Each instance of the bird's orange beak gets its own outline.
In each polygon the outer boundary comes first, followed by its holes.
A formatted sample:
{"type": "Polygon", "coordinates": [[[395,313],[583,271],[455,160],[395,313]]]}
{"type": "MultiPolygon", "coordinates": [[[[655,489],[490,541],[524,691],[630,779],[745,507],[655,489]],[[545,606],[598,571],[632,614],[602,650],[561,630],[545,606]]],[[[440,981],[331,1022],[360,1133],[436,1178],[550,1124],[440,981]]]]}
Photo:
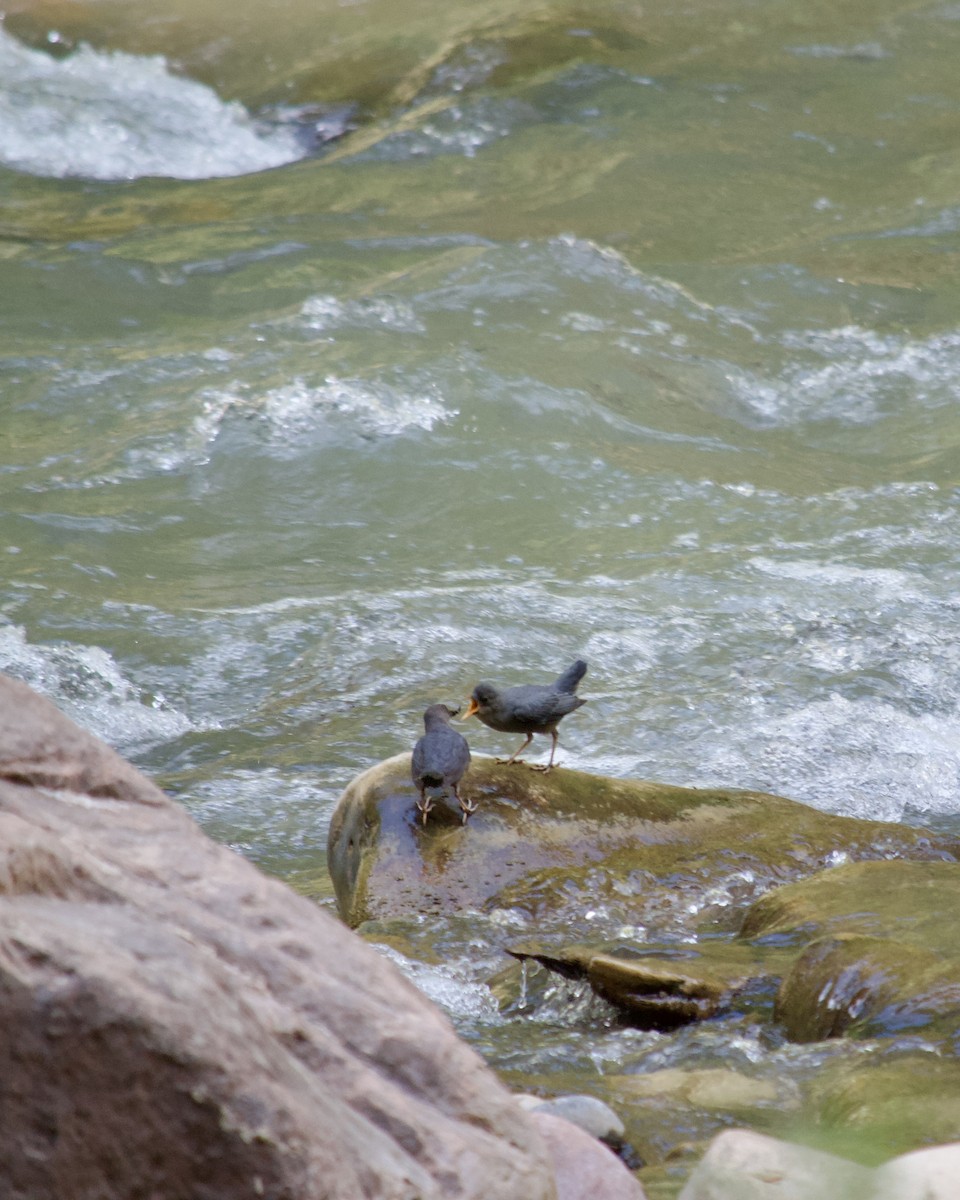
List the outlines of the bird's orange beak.
{"type": "Polygon", "coordinates": [[[460,721],[464,721],[479,711],[479,706],[475,699],[471,698],[464,714],[459,719],[460,721]]]}

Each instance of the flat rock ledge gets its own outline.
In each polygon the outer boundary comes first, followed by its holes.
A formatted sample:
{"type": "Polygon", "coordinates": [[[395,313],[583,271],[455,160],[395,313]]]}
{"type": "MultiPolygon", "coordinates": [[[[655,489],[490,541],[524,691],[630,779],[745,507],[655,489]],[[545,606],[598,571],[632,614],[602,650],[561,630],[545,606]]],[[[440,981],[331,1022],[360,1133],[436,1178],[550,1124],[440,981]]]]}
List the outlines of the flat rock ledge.
{"type": "Polygon", "coordinates": [[[206,837],[187,814],[128,764],[21,683],[0,674],[0,1147],[0,1194],[7,1200],[127,1200],[145,1196],[285,1200],[440,1200],[445,1197],[555,1200],[557,1188],[548,1140],[472,1050],[458,1040],[447,1020],[389,962],[316,906],[206,837]]]}

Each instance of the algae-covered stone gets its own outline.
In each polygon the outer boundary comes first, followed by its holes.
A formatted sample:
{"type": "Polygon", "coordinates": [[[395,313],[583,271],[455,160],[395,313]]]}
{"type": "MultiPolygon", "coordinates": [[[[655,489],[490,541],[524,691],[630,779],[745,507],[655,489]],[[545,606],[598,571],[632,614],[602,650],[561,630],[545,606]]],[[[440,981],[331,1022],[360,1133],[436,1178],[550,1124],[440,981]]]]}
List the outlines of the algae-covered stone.
{"type": "Polygon", "coordinates": [[[788,1088],[788,1093],[770,1079],[756,1079],[733,1070],[717,1067],[687,1070],[676,1066],[643,1074],[606,1076],[612,1092],[622,1103],[626,1099],[652,1099],[659,1103],[681,1101],[695,1108],[743,1113],[756,1109],[773,1109],[780,1113],[786,1108],[796,1108],[798,1102],[796,1088],[788,1088]]]}
{"type": "Polygon", "coordinates": [[[802,1043],[845,1034],[866,1037],[890,1036],[908,1029],[931,1040],[955,1039],[960,1016],[960,962],[954,959],[942,960],[937,954],[891,939],[868,937],[856,934],[841,934],[815,940],[804,950],[780,986],[775,1013],[791,1039],[802,1043]]]}
{"type": "Polygon", "coordinates": [[[960,897],[960,865],[952,858],[951,847],[930,841],[928,846],[939,861],[912,862],[895,859],[844,864],[769,892],[750,907],[741,927],[741,938],[754,938],[802,932],[808,939],[828,933],[857,932],[873,936],[885,936],[925,948],[935,948],[960,957],[960,923],[956,919],[960,897]]]}
{"type": "Polygon", "coordinates": [[[329,829],[328,860],[341,916],[352,926],[366,920],[422,913],[517,907],[543,927],[562,928],[568,938],[596,930],[588,918],[600,909],[629,924],[656,923],[659,928],[681,933],[711,923],[737,927],[740,909],[771,886],[817,870],[839,853],[853,857],[928,856],[935,852],[924,833],[895,825],[833,816],[780,797],[755,792],[689,788],[614,779],[561,768],[546,775],[476,756],[461,791],[480,807],[464,826],[450,805],[437,805],[426,828],[417,821],[407,753],[382,762],[351,782],[341,797],[329,829]]]}
{"type": "Polygon", "coordinates": [[[807,1042],[844,1034],[872,1037],[896,1034],[908,1028],[932,1041],[953,1045],[960,1016],[960,931],[956,918],[960,896],[960,866],[954,862],[892,862],[851,863],[779,889],[758,900],[745,917],[740,937],[801,936],[809,942],[782,981],[776,1012],[791,1039],[807,1042]]]}
{"type": "MultiPolygon", "coordinates": [[[[646,1183],[658,1165],[674,1166],[700,1158],[710,1141],[719,1131],[733,1123],[771,1131],[783,1129],[784,1115],[798,1111],[800,1090],[790,1079],[773,1080],[725,1068],[688,1069],[673,1067],[627,1074],[605,1074],[603,1081],[603,1095],[624,1121],[627,1143],[646,1165],[642,1177],[646,1183]]],[[[669,1173],[676,1179],[677,1172],[672,1168],[669,1173]]]]}
{"type": "MultiPolygon", "coordinates": [[[[608,1080],[614,1093],[621,1098],[681,1100],[692,1106],[729,1112],[742,1112],[776,1104],[780,1111],[784,1106],[784,1098],[776,1085],[770,1080],[754,1078],[732,1070],[720,1068],[685,1070],[678,1067],[640,1074],[612,1076],[608,1080]]],[[[791,1108],[797,1103],[794,1095],[789,1101],[791,1108]]]]}

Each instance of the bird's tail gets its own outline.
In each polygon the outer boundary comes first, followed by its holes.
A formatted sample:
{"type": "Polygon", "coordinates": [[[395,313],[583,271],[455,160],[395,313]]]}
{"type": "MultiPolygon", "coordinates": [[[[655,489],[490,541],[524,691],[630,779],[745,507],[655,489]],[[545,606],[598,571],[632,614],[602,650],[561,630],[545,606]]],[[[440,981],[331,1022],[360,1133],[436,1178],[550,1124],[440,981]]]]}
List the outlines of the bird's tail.
{"type": "Polygon", "coordinates": [[[587,671],[587,662],[579,659],[557,678],[555,685],[557,691],[563,693],[575,693],[577,687],[587,671]]]}

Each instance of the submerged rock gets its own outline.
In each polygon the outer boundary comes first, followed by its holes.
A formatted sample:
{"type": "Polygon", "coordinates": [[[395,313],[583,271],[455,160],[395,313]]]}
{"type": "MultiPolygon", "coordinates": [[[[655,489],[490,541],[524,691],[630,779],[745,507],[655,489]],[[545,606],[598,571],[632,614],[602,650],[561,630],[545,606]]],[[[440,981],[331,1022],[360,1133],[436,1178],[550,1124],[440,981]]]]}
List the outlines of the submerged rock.
{"type": "Polygon", "coordinates": [[[110,1200],[150,1195],[315,1200],[506,1197],[554,1200],[555,1182],[545,1143],[534,1124],[435,1008],[392,965],[318,908],[204,836],[188,816],[120,758],[20,683],[0,675],[0,1161],[0,1195],[42,1200],[91,1195],[110,1200]]]}
{"type": "Polygon", "coordinates": [[[658,1163],[696,1155],[698,1143],[705,1142],[731,1120],[762,1130],[783,1123],[784,1114],[798,1111],[800,1094],[793,1080],[773,1080],[722,1067],[697,1068],[670,1067],[627,1074],[610,1074],[605,1077],[605,1086],[625,1123],[627,1140],[643,1160],[658,1163]]]}
{"type": "Polygon", "coordinates": [[[809,1121],[825,1135],[848,1140],[854,1145],[870,1149],[874,1162],[895,1153],[905,1153],[934,1142],[954,1142],[960,1137],[960,1074],[955,1056],[941,1057],[915,1043],[912,1051],[905,1045],[898,1053],[859,1055],[824,1064],[809,1087],[806,1102],[809,1121]]]}
{"type": "MultiPolygon", "coordinates": [[[[666,1068],[661,1070],[639,1074],[611,1076],[611,1085],[618,1097],[645,1100],[654,1100],[660,1103],[680,1101],[693,1107],[728,1112],[746,1112],[776,1105],[782,1112],[784,1105],[783,1093],[772,1081],[752,1077],[730,1069],[718,1068],[691,1069],[666,1068]]],[[[795,1098],[788,1107],[796,1107],[795,1098]]]]}
{"type": "Polygon", "coordinates": [[[560,768],[546,775],[476,756],[461,791],[479,808],[464,827],[451,807],[436,806],[426,830],[417,821],[407,753],[384,761],[353,780],[340,798],[329,829],[328,862],[340,912],[347,924],[427,913],[517,907],[542,929],[562,930],[568,940],[597,930],[585,914],[614,911],[619,921],[682,933],[711,923],[735,930],[743,909],[767,888],[814,872],[838,858],[934,857],[943,853],[924,832],[896,825],[834,816],[784,798],[757,792],[691,788],[613,779],[560,768]]]}

